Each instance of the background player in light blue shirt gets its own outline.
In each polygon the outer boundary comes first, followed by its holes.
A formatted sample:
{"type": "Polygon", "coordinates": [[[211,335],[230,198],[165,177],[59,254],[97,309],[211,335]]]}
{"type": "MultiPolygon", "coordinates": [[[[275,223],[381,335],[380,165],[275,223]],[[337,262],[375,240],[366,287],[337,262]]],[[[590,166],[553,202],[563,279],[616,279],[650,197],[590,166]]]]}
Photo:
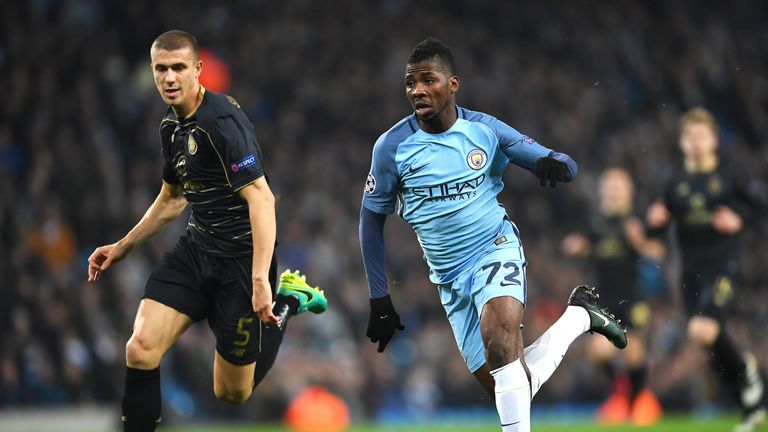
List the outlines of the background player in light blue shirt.
{"type": "Polygon", "coordinates": [[[397,211],[415,231],[430,269],[430,280],[436,284],[459,348],[470,370],[496,402],[503,431],[530,431],[530,398],[554,371],[568,347],[576,337],[590,330],[603,334],[621,349],[626,345],[626,336],[617,321],[597,305],[594,290],[583,286],[575,288],[564,314],[542,337],[524,351],[520,329],[526,301],[526,263],[518,231],[496,198],[503,187],[502,177],[507,165],[513,163],[536,174],[542,185],[571,181],[579,169],[570,157],[547,148],[491,116],[456,106],[455,97],[460,87],[451,51],[437,39],[429,38],[417,45],[408,60],[404,84],[414,114],[403,119],[380,137],[374,146],[371,170],[366,181],[360,220],[360,240],[371,299],[371,311],[366,335],[383,350],[396,331],[404,328],[387,292],[383,232],[386,215],[397,211]]]}

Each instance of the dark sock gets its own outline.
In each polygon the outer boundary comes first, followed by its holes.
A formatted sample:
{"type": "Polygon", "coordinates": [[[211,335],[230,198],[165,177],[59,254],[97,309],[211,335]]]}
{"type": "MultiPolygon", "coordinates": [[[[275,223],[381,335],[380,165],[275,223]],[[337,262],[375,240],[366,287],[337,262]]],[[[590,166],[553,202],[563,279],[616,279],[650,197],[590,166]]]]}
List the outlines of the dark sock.
{"type": "Polygon", "coordinates": [[[289,318],[295,314],[298,309],[299,303],[298,299],[292,296],[277,295],[273,311],[280,322],[279,326],[264,326],[262,329],[261,351],[257,360],[254,373],[254,388],[261,382],[273,365],[277,356],[287,325],[289,318]]]}
{"type": "Polygon", "coordinates": [[[280,320],[282,328],[284,328],[289,318],[297,313],[299,306],[299,300],[295,296],[278,294],[273,308],[273,312],[280,320]]]}
{"type": "Polygon", "coordinates": [[[126,374],[124,395],[122,401],[123,432],[154,432],[160,420],[161,410],[160,375],[159,368],[148,370],[144,370],[127,367],[126,374]]]}
{"type": "Polygon", "coordinates": [[[723,329],[718,336],[712,347],[712,356],[711,363],[716,373],[726,382],[730,384],[743,381],[745,372],[746,365],[740,352],[733,344],[723,329]]]}
{"type": "Polygon", "coordinates": [[[745,379],[746,365],[743,358],[723,329],[721,329],[720,333],[712,347],[712,352],[711,365],[723,384],[730,389],[738,402],[742,405],[740,394],[741,387],[744,385],[745,379]]]}
{"type": "Polygon", "coordinates": [[[628,373],[630,385],[630,400],[634,400],[637,396],[643,389],[646,383],[647,370],[647,366],[643,363],[641,366],[629,369],[628,373]]]}

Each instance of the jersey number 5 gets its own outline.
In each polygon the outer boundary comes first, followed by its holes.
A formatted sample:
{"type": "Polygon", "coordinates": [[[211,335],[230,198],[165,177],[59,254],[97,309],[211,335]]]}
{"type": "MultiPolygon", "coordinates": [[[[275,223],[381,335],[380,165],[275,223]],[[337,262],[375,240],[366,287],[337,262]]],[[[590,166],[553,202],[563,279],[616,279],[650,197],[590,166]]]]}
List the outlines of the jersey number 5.
{"type": "Polygon", "coordinates": [[[506,262],[502,264],[501,262],[492,262],[482,267],[483,270],[491,269],[486,281],[486,285],[490,285],[502,267],[505,269],[512,269],[503,279],[500,283],[500,286],[504,287],[506,286],[521,285],[521,282],[516,278],[520,273],[520,267],[514,262],[506,262]]]}

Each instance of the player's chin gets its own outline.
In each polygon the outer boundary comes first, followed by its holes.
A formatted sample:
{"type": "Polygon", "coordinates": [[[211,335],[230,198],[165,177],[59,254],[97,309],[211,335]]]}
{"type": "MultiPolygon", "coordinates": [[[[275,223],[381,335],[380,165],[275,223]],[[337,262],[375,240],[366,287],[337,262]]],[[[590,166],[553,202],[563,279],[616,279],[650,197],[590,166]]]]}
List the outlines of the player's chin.
{"type": "Polygon", "coordinates": [[[435,116],[435,111],[430,108],[421,108],[414,111],[418,120],[422,121],[427,122],[434,118],[435,116]]]}

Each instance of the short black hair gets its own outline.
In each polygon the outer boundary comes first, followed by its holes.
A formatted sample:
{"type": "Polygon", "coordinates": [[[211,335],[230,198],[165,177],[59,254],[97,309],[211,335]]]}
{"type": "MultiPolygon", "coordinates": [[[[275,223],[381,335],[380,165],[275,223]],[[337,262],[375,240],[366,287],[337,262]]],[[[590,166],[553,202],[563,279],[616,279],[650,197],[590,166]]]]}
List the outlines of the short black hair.
{"type": "Polygon", "coordinates": [[[452,75],[456,75],[456,68],[453,55],[449,47],[435,37],[429,37],[415,46],[408,59],[407,64],[414,64],[431,60],[438,60],[448,71],[452,75]]]}
{"type": "Polygon", "coordinates": [[[192,49],[196,60],[198,57],[198,44],[196,38],[189,33],[181,30],[169,30],[156,38],[151,46],[153,46],[160,50],[173,51],[188,47],[192,49]]]}

